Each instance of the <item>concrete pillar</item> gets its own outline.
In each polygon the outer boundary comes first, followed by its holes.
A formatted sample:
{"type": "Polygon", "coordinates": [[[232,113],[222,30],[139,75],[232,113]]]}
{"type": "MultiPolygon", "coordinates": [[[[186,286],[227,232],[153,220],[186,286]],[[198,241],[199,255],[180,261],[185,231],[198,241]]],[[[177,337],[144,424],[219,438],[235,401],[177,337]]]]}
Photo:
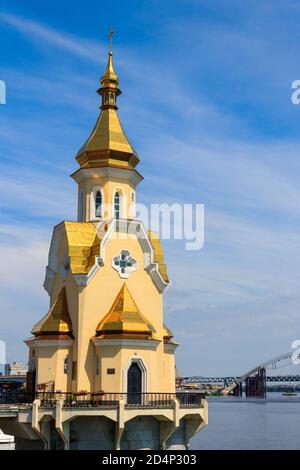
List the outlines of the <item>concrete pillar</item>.
{"type": "Polygon", "coordinates": [[[118,416],[118,422],[116,423],[115,434],[115,448],[116,450],[120,450],[120,446],[121,440],[124,430],[125,424],[124,425],[125,409],[125,400],[123,396],[119,401],[118,416]]]}
{"type": "Polygon", "coordinates": [[[69,423],[63,423],[63,400],[57,400],[56,403],[55,425],[55,427],[58,433],[64,444],[64,450],[69,450],[69,423]]]}

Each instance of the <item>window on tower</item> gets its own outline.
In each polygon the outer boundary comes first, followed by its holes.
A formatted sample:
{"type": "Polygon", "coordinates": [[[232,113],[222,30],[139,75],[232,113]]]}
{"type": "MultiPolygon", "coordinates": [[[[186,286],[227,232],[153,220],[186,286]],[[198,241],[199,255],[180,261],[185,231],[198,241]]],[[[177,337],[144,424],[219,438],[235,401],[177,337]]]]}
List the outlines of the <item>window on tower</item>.
{"type": "Polygon", "coordinates": [[[64,360],[64,374],[68,374],[68,366],[69,358],[67,355],[64,360]]]}
{"type": "Polygon", "coordinates": [[[114,217],[118,220],[120,217],[120,196],[119,192],[116,192],[114,198],[114,217]]]}
{"type": "Polygon", "coordinates": [[[102,196],[100,191],[98,191],[96,192],[95,201],[95,212],[96,217],[101,217],[102,215],[102,196]]]}

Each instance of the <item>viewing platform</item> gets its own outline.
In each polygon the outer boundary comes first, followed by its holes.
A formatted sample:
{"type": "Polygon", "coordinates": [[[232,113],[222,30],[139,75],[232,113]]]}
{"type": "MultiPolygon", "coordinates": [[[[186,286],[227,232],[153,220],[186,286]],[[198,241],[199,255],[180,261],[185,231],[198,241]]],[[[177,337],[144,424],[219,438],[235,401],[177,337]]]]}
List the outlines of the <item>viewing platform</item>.
{"type": "MultiPolygon", "coordinates": [[[[76,433],[82,432],[86,425],[93,427],[93,420],[101,418],[112,424],[111,429],[113,433],[113,444],[108,445],[107,438],[103,445],[105,448],[120,449],[122,436],[130,421],[133,423],[135,419],[145,419],[145,430],[151,435],[153,425],[159,428],[159,433],[154,432],[160,436],[159,448],[163,449],[169,448],[172,436],[176,438],[176,432],[180,432],[180,442],[182,442],[182,433],[184,433],[184,440],[186,448],[191,437],[207,425],[207,402],[203,393],[182,391],[175,393],[142,393],[138,394],[130,393],[88,393],[38,392],[33,395],[26,392],[0,392],[0,426],[5,433],[14,435],[21,442],[26,439],[26,448],[28,448],[28,441],[32,442],[32,448],[50,449],[54,447],[64,449],[76,448],[72,442],[76,433]],[[75,426],[77,421],[80,427],[75,426]],[[86,423],[85,418],[90,420],[86,423]]],[[[176,448],[176,440],[172,448],[176,448]]]]}

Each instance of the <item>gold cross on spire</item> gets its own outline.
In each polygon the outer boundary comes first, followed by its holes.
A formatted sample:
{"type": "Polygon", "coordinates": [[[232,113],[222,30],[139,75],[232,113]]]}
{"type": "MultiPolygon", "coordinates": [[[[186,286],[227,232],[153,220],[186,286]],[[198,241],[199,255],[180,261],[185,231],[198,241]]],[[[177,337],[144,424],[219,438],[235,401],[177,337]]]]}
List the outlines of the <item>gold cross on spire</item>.
{"type": "Polygon", "coordinates": [[[110,47],[110,52],[112,52],[112,41],[114,32],[111,26],[110,27],[109,35],[110,47]]]}

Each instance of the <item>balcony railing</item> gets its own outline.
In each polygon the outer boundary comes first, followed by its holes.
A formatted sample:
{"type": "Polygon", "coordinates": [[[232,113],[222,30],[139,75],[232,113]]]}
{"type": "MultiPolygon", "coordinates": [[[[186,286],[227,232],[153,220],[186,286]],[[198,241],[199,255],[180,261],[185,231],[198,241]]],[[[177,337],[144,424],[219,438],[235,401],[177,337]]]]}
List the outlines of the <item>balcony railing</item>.
{"type": "Polygon", "coordinates": [[[82,408],[87,407],[104,407],[113,408],[117,407],[119,402],[122,397],[122,394],[116,393],[89,393],[53,392],[38,392],[35,397],[41,400],[41,406],[52,407],[56,405],[57,400],[63,400],[63,406],[69,408],[74,407],[78,407],[82,408]]]}
{"type": "Polygon", "coordinates": [[[132,407],[141,408],[170,408],[174,407],[174,401],[175,395],[171,393],[128,393],[124,394],[125,402],[125,406],[129,408],[129,407],[134,408],[132,407]]]}
{"type": "Polygon", "coordinates": [[[24,404],[30,404],[33,402],[34,398],[33,394],[25,391],[11,391],[9,392],[1,392],[0,395],[0,405],[5,405],[24,404]]]}
{"type": "Polygon", "coordinates": [[[40,400],[42,407],[55,407],[58,400],[62,400],[64,408],[114,408],[118,407],[120,400],[124,400],[125,408],[174,408],[174,399],[177,399],[181,408],[196,408],[201,406],[201,400],[205,398],[204,394],[194,392],[192,393],[188,392],[166,393],[129,393],[125,394],[115,393],[93,393],[45,392],[38,392],[34,394],[18,391],[20,392],[0,392],[0,405],[22,405],[31,404],[36,398],[40,400]]]}
{"type": "Polygon", "coordinates": [[[190,392],[176,392],[176,397],[179,403],[181,408],[193,408],[200,407],[201,405],[201,400],[206,398],[204,393],[190,392]]]}

